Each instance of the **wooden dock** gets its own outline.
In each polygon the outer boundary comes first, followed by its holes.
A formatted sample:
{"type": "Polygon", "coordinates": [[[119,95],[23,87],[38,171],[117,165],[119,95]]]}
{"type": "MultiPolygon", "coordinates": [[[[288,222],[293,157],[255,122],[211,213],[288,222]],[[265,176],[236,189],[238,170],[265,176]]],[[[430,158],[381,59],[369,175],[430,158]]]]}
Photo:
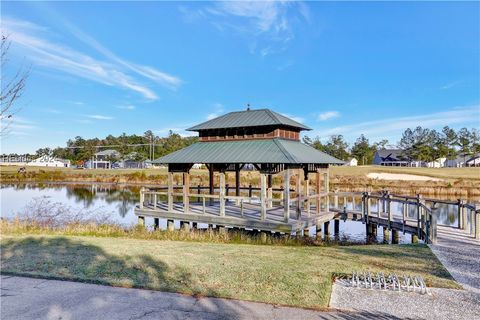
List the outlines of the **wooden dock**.
{"type": "Polygon", "coordinates": [[[330,220],[335,223],[334,231],[338,233],[338,222],[342,220],[359,221],[365,224],[367,236],[377,234],[377,228],[383,227],[384,242],[398,243],[400,232],[410,234],[413,243],[422,240],[428,243],[435,243],[437,236],[437,211],[439,203],[452,206],[458,215],[458,225],[456,229],[470,232],[474,238],[480,239],[480,207],[460,201],[455,202],[394,195],[385,192],[378,194],[347,192],[324,192],[302,196],[298,192],[297,197],[286,199],[291,193],[284,190],[270,190],[263,195],[253,197],[250,189],[249,196],[230,196],[220,192],[215,195],[196,193],[174,192],[173,187],[166,191],[150,190],[142,188],[141,193],[141,202],[135,209],[135,213],[139,218],[139,222],[143,224],[145,217],[155,218],[155,225],[158,226],[159,219],[167,219],[167,229],[173,230],[174,220],[180,221],[183,226],[201,223],[222,228],[233,228],[290,234],[295,233],[308,235],[310,228],[315,227],[317,232],[323,231],[327,236],[330,220]],[[174,197],[181,200],[174,203],[174,197]]]}

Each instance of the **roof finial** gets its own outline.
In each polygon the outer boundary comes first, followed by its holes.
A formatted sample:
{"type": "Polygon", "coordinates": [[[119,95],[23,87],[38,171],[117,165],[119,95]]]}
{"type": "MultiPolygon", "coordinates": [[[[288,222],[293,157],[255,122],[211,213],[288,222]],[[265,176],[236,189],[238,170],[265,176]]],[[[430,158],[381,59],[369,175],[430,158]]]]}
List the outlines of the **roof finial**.
{"type": "Polygon", "coordinates": [[[250,105],[251,104],[247,103],[247,111],[250,111],[250,105]]]}

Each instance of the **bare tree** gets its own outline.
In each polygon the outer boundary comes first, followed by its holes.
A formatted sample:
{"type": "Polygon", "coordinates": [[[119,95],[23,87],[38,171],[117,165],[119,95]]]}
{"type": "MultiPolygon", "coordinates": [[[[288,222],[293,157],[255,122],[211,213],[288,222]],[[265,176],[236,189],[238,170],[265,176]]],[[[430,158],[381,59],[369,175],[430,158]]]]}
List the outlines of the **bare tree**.
{"type": "Polygon", "coordinates": [[[0,103],[1,107],[0,114],[0,136],[6,135],[15,113],[19,111],[18,102],[22,95],[23,94],[26,82],[29,75],[29,68],[20,67],[14,74],[12,78],[6,79],[5,72],[6,74],[6,66],[9,60],[8,57],[8,53],[11,43],[6,35],[2,34],[1,43],[1,84],[0,103]]]}

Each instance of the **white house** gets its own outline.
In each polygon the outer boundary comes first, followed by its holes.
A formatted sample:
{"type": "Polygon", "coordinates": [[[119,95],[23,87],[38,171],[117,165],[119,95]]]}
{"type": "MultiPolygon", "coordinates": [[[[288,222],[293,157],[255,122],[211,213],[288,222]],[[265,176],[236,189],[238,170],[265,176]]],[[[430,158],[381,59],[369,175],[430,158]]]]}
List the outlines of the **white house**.
{"type": "Polygon", "coordinates": [[[447,159],[444,157],[440,158],[439,158],[433,161],[429,162],[426,163],[426,166],[430,168],[441,168],[446,166],[447,159]]]}
{"type": "Polygon", "coordinates": [[[345,163],[344,165],[347,166],[357,166],[358,164],[358,160],[355,158],[349,158],[345,163]]]}
{"type": "Polygon", "coordinates": [[[34,166],[53,167],[70,167],[70,160],[59,159],[57,158],[45,155],[32,161],[27,163],[28,166],[34,166]]]}

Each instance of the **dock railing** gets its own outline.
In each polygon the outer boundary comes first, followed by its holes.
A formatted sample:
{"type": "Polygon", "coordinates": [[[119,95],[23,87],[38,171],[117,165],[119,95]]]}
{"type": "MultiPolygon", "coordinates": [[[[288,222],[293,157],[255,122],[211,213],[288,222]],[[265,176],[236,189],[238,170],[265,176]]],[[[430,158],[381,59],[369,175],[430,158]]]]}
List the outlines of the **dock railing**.
{"type": "Polygon", "coordinates": [[[187,190],[182,186],[152,188],[141,188],[140,193],[140,201],[139,208],[156,210],[160,208],[162,204],[166,204],[168,211],[177,212],[190,213],[190,201],[193,200],[201,204],[202,212],[204,215],[209,207],[218,206],[219,216],[223,218],[226,214],[225,205],[234,206],[239,208],[240,216],[244,218],[245,204],[256,204],[260,206],[260,220],[267,220],[268,211],[284,208],[284,222],[288,222],[293,217],[289,216],[291,212],[296,212],[296,219],[301,219],[302,213],[308,217],[312,214],[320,214],[321,205],[322,201],[328,202],[329,193],[323,192],[316,194],[302,195],[301,193],[297,193],[294,189],[290,189],[286,198],[285,197],[286,191],[282,188],[269,188],[263,195],[261,188],[257,188],[250,186],[240,188],[241,193],[248,194],[248,196],[242,196],[230,195],[231,190],[236,189],[226,187],[224,192],[221,188],[215,188],[216,194],[201,193],[210,191],[208,187],[197,186],[191,187],[187,190]],[[195,190],[198,193],[190,193],[195,190]],[[291,194],[297,195],[291,198],[291,194]],[[182,189],[182,193],[177,191],[182,189]]]}
{"type": "Polygon", "coordinates": [[[260,213],[259,217],[261,221],[267,220],[270,211],[274,210],[278,213],[278,208],[283,208],[283,221],[288,222],[292,219],[300,220],[304,216],[308,217],[331,213],[335,213],[344,219],[360,220],[366,224],[373,223],[396,232],[401,231],[410,233],[427,243],[436,243],[439,226],[461,230],[465,234],[475,239],[480,239],[480,206],[476,204],[470,204],[461,199],[454,201],[424,198],[420,195],[414,196],[397,195],[384,191],[378,193],[362,192],[322,192],[305,195],[293,189],[287,191],[282,188],[269,188],[263,191],[250,185],[241,187],[239,196],[229,194],[236,189],[230,187],[214,189],[215,194],[209,194],[210,188],[197,185],[187,188],[180,186],[149,188],[142,188],[140,194],[140,209],[159,210],[166,207],[168,211],[182,213],[190,213],[190,203],[201,204],[201,213],[206,214],[208,208],[214,206],[220,217],[228,216],[226,205],[230,208],[235,206],[243,219],[247,204],[250,210],[254,204],[260,213]]]}
{"type": "Polygon", "coordinates": [[[467,235],[475,239],[480,240],[480,204],[470,204],[463,200],[452,201],[428,198],[424,198],[420,195],[414,196],[397,195],[384,191],[374,194],[367,192],[341,192],[335,191],[330,194],[330,210],[336,212],[345,214],[361,215],[364,222],[367,223],[374,218],[387,220],[389,229],[397,218],[401,218],[403,229],[407,226],[411,226],[415,224],[418,231],[418,237],[423,240],[429,243],[435,243],[437,239],[438,226],[453,228],[462,230],[467,235]]]}

